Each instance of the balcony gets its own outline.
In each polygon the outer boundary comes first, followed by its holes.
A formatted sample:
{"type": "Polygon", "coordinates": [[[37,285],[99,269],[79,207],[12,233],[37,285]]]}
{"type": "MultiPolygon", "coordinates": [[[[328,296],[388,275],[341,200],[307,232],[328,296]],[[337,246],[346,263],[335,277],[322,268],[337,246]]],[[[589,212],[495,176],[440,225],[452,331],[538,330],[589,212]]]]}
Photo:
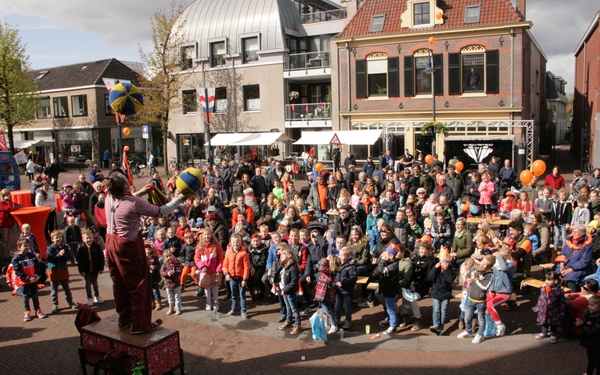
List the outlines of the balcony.
{"type": "Polygon", "coordinates": [[[302,20],[303,24],[312,23],[324,22],[329,21],[342,20],[347,18],[347,14],[346,9],[336,9],[338,10],[322,11],[302,14],[302,20]]]}
{"type": "Polygon", "coordinates": [[[332,127],[331,114],[331,103],[324,103],[312,103],[290,104],[285,104],[285,128],[298,127],[332,127]]]}
{"type": "Polygon", "coordinates": [[[316,52],[310,52],[285,55],[284,72],[284,78],[297,77],[319,77],[330,76],[331,72],[330,67],[330,53],[325,51],[320,51],[316,52]]]}

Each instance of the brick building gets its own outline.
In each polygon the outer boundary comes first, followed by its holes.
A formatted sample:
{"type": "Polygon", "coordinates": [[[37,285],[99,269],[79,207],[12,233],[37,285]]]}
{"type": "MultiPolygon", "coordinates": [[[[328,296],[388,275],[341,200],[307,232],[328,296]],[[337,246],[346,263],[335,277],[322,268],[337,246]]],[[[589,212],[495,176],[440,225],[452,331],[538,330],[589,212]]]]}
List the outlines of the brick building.
{"type": "Polygon", "coordinates": [[[370,146],[352,146],[356,158],[363,159],[368,155],[376,155],[388,148],[396,155],[401,155],[405,149],[427,153],[435,152],[447,160],[456,156],[468,166],[487,161],[493,155],[514,159],[525,153],[529,161],[541,154],[548,154],[553,141],[539,136],[548,126],[545,102],[546,86],[546,57],[530,32],[532,25],[525,17],[525,1],[491,0],[483,2],[476,0],[366,0],[342,32],[333,41],[332,64],[338,72],[332,75],[332,87],[339,87],[334,92],[334,118],[338,120],[339,130],[382,129],[382,140],[370,146]],[[433,119],[440,123],[437,134],[423,133],[424,126],[433,119]]]}

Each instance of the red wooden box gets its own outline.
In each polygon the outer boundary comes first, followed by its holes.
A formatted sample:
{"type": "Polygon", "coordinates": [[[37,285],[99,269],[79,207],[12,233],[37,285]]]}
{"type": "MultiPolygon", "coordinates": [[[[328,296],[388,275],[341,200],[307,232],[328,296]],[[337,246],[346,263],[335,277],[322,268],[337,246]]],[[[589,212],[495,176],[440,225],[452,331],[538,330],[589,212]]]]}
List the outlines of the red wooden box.
{"type": "Polygon", "coordinates": [[[88,325],[82,328],[80,338],[81,342],[80,357],[83,374],[87,375],[86,364],[93,365],[110,350],[130,353],[136,356],[146,369],[145,373],[149,375],[162,375],[173,371],[179,368],[181,375],[184,375],[184,367],[183,352],[180,348],[179,332],[161,326],[149,333],[138,335],[132,335],[128,329],[120,330],[117,325],[118,315],[113,315],[105,319],[88,325]]]}

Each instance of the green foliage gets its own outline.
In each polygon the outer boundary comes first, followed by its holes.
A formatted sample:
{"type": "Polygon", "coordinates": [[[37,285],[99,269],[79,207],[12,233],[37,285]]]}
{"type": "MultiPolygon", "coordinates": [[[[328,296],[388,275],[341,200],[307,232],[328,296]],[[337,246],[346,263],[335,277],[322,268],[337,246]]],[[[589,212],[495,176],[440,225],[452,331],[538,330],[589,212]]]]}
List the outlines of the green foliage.
{"type": "Polygon", "coordinates": [[[18,34],[18,30],[6,23],[0,25],[0,125],[6,130],[10,149],[14,152],[13,130],[14,126],[27,126],[34,120],[39,100],[37,93],[37,86],[30,75],[29,57],[25,53],[25,46],[21,44],[21,40],[18,34]]]}
{"type": "Polygon", "coordinates": [[[443,133],[445,135],[443,136],[448,136],[448,129],[443,123],[436,121],[429,121],[424,124],[421,128],[421,132],[424,134],[428,134],[428,129],[432,127],[437,134],[443,133]]]}

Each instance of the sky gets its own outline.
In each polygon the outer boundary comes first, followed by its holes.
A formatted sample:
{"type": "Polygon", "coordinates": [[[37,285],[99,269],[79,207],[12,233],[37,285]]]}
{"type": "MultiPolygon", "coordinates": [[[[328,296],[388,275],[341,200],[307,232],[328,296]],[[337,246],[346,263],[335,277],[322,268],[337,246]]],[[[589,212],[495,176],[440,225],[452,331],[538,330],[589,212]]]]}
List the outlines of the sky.
{"type": "MultiPolygon", "coordinates": [[[[39,69],[105,59],[113,57],[123,61],[140,62],[139,48],[149,51],[151,34],[150,21],[155,8],[168,8],[169,0],[149,0],[139,1],[105,0],[100,1],[74,0],[49,1],[45,0],[0,0],[0,19],[18,29],[32,68],[39,69]]],[[[574,69],[574,51],[600,8],[599,0],[527,0],[526,18],[533,23],[532,33],[548,59],[547,70],[567,80],[567,93],[573,92],[574,69]]]]}

